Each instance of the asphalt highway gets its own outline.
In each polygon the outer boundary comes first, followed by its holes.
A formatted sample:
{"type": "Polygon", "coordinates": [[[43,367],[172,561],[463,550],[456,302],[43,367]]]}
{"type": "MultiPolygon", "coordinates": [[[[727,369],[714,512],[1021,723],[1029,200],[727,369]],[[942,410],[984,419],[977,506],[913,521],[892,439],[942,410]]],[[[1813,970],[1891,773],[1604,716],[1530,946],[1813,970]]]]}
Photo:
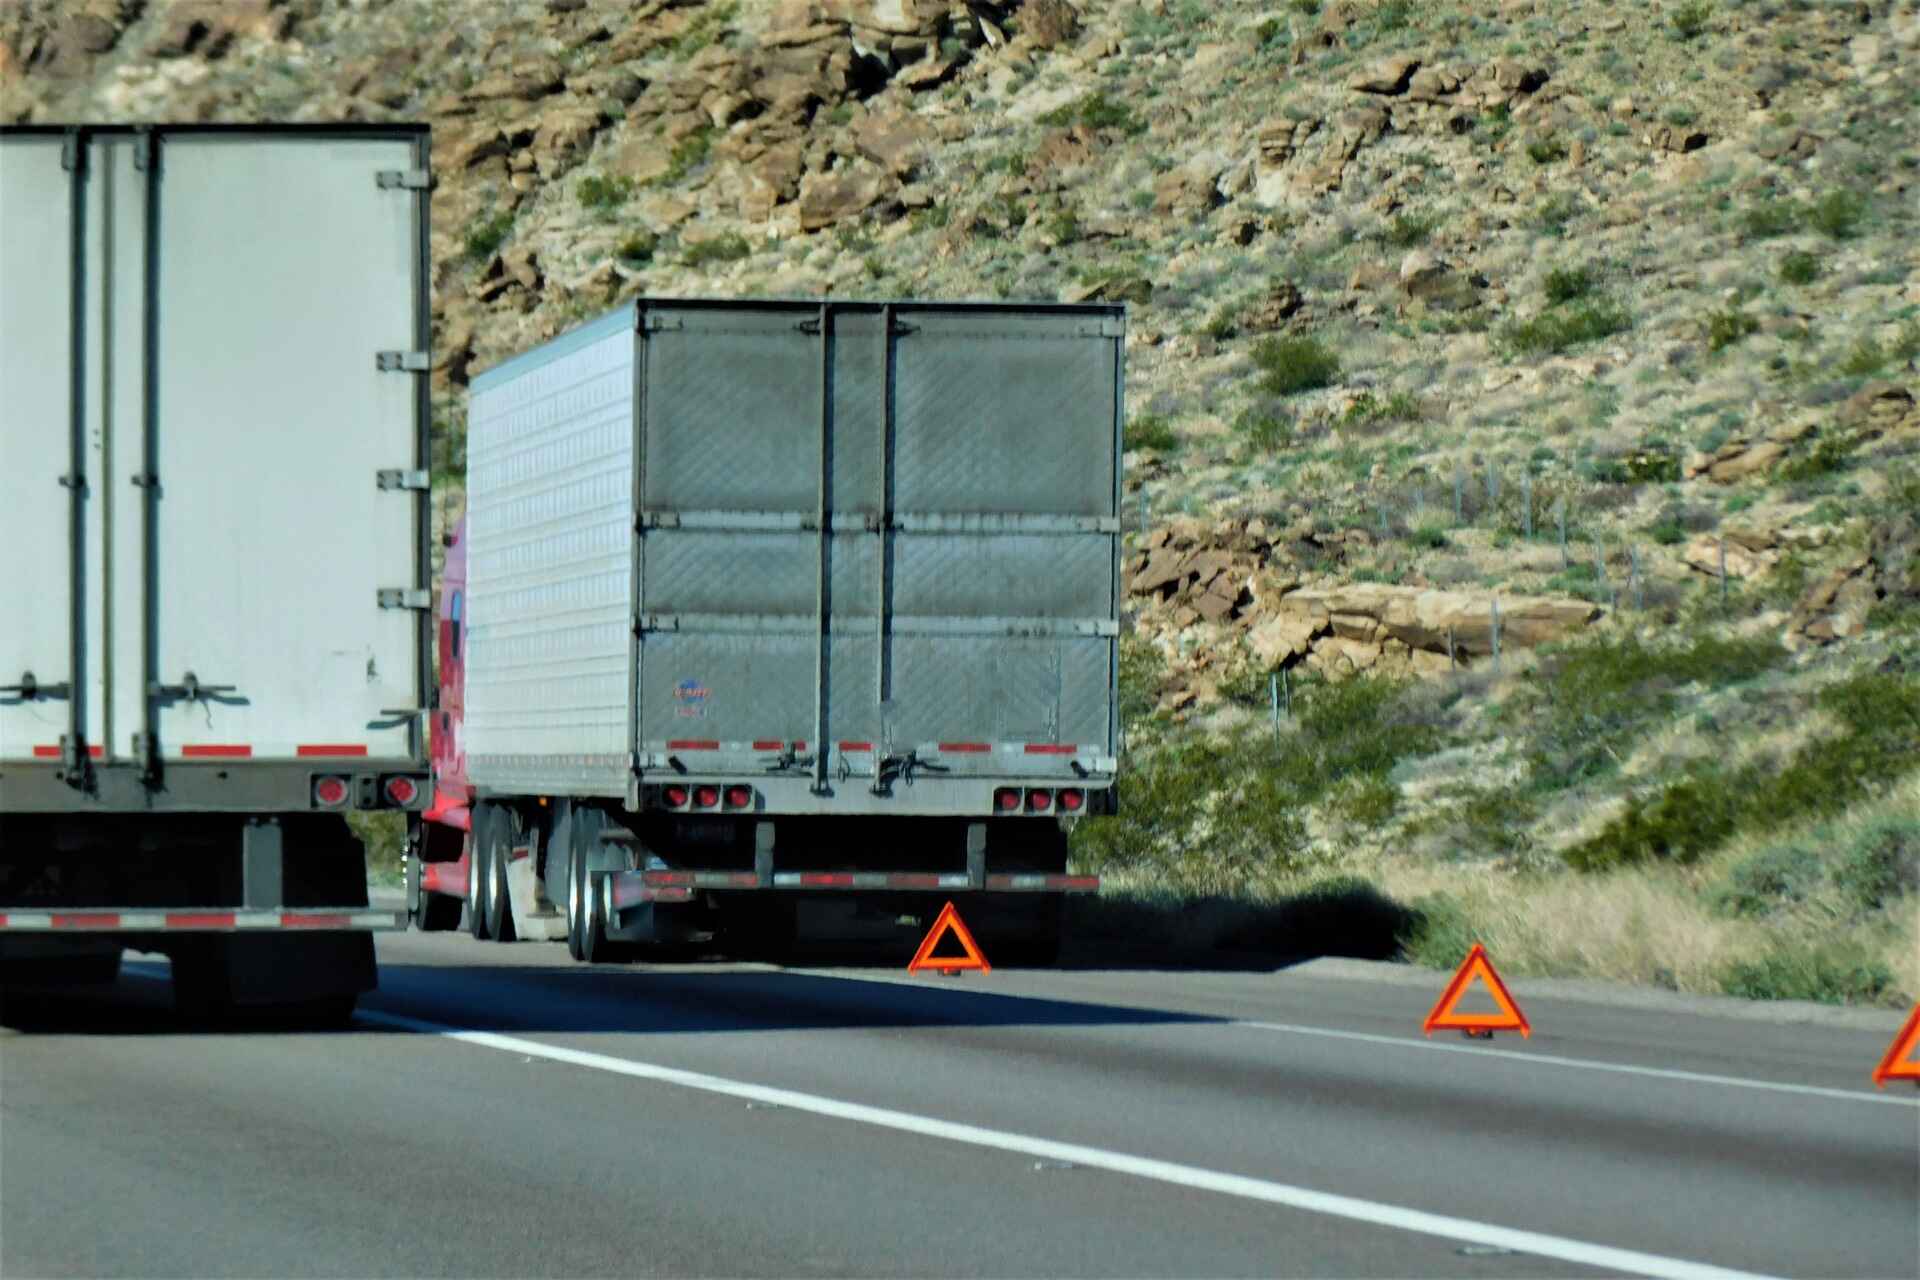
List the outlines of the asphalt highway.
{"type": "Polygon", "coordinates": [[[1573,998],[1514,983],[1534,1035],[1479,1042],[1418,1031],[1445,975],[1322,964],[1269,973],[1085,968],[915,977],[878,965],[785,968],[721,962],[578,967],[554,944],[481,945],[459,934],[381,938],[381,986],[342,1033],[194,1032],[171,1014],[163,959],[134,956],[117,986],[9,993],[0,1017],[0,1276],[309,1276],[1201,1276],[1920,1275],[1920,1090],[1875,1090],[1867,1078],[1901,1019],[1874,1014],[1803,1020],[1758,1018],[1730,1003],[1573,998]]]}

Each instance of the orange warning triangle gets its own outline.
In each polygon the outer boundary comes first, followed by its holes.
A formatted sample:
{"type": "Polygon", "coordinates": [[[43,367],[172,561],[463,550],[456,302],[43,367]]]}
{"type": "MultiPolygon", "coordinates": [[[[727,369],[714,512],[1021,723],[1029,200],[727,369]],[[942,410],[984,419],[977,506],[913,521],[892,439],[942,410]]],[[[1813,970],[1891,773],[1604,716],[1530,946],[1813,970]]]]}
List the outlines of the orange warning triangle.
{"type": "Polygon", "coordinates": [[[960,918],[953,904],[950,900],[943,908],[908,966],[908,972],[913,973],[925,969],[936,969],[950,976],[964,969],[990,972],[990,966],[973,937],[960,918]],[[933,957],[932,952],[942,937],[949,931],[955,936],[966,954],[960,957],[933,957]]]}
{"type": "Polygon", "coordinates": [[[1910,1079],[1920,1083],[1920,1062],[1914,1059],[1915,1048],[1920,1048],[1920,1002],[1914,1009],[1873,1074],[1873,1081],[1882,1088],[1888,1079],[1910,1079]]]}
{"type": "Polygon", "coordinates": [[[1494,1031],[1518,1030],[1524,1037],[1530,1037],[1530,1025],[1493,967],[1482,945],[1475,941],[1447,988],[1426,1018],[1423,1029],[1429,1037],[1436,1029],[1456,1029],[1464,1032],[1490,1035],[1494,1031]],[[1500,1012],[1488,1014],[1464,1014],[1456,1011],[1456,1006],[1477,978],[1500,1008],[1500,1012]]]}

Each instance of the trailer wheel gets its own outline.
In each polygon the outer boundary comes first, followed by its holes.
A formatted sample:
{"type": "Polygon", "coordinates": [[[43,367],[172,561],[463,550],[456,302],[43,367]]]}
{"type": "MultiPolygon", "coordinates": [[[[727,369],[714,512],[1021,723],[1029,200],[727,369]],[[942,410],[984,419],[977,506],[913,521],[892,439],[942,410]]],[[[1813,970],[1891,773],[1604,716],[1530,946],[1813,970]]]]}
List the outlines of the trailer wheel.
{"type": "Polygon", "coordinates": [[[615,949],[606,936],[606,923],[592,878],[594,857],[601,847],[601,836],[607,825],[604,812],[591,807],[575,806],[569,824],[568,939],[570,955],[584,963],[606,963],[615,959],[615,949]]]}
{"type": "Polygon", "coordinates": [[[515,941],[510,893],[507,881],[507,871],[518,826],[515,811],[503,806],[489,806],[494,816],[486,835],[486,852],[479,864],[483,879],[481,897],[486,937],[499,942],[515,941]]]}
{"type": "Polygon", "coordinates": [[[472,808],[467,891],[465,903],[468,930],[473,938],[484,941],[492,937],[488,924],[490,914],[486,900],[487,888],[490,881],[485,865],[493,844],[492,831],[501,814],[494,804],[482,802],[472,808]]]}

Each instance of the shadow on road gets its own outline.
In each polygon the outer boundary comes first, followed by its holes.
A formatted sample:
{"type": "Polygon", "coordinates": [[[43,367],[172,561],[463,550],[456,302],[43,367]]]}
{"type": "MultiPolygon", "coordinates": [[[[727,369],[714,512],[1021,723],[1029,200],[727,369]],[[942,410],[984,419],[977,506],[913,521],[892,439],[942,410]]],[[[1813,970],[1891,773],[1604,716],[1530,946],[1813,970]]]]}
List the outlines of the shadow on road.
{"type": "MultiPolygon", "coordinates": [[[[1027,996],[961,985],[981,979],[930,977],[919,983],[850,980],[778,969],[688,970],[653,965],[574,966],[561,957],[559,964],[469,965],[382,964],[379,990],[363,998],[361,1008],[472,1030],[526,1033],[678,1035],[826,1029],[1033,1027],[1059,1028],[1219,1022],[1215,1017],[1027,996]]],[[[9,988],[0,999],[0,1026],[35,1035],[313,1034],[301,1026],[264,1023],[212,1026],[185,1020],[172,1009],[164,965],[139,964],[112,986],[9,988]]],[[[361,1018],[346,1030],[361,1033],[391,1030],[361,1018]]]]}

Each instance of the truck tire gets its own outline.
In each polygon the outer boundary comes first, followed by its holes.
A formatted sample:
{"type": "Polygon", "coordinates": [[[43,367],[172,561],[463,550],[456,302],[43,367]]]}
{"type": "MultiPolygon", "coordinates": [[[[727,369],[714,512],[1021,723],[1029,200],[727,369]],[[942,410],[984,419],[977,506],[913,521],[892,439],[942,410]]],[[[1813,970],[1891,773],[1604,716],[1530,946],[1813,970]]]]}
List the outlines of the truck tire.
{"type": "Polygon", "coordinates": [[[474,939],[484,941],[493,937],[487,926],[490,914],[486,901],[486,893],[490,878],[486,872],[485,863],[492,845],[491,833],[500,813],[494,805],[482,802],[472,808],[467,897],[465,903],[468,931],[474,939]]]}
{"type": "Polygon", "coordinates": [[[442,932],[456,929],[461,925],[464,903],[462,899],[430,892],[420,886],[425,863],[417,854],[410,854],[407,878],[409,899],[408,903],[410,922],[422,932],[442,932]]]}
{"type": "Polygon", "coordinates": [[[483,879],[481,897],[486,937],[497,942],[515,941],[511,900],[506,874],[518,826],[515,811],[503,806],[489,806],[493,817],[488,827],[485,856],[478,862],[483,879]]]}
{"type": "Polygon", "coordinates": [[[606,938],[606,922],[593,876],[593,866],[602,843],[601,836],[607,825],[604,812],[592,807],[575,805],[569,822],[568,879],[568,947],[573,958],[584,963],[607,963],[623,957],[616,954],[617,948],[606,938]]]}

